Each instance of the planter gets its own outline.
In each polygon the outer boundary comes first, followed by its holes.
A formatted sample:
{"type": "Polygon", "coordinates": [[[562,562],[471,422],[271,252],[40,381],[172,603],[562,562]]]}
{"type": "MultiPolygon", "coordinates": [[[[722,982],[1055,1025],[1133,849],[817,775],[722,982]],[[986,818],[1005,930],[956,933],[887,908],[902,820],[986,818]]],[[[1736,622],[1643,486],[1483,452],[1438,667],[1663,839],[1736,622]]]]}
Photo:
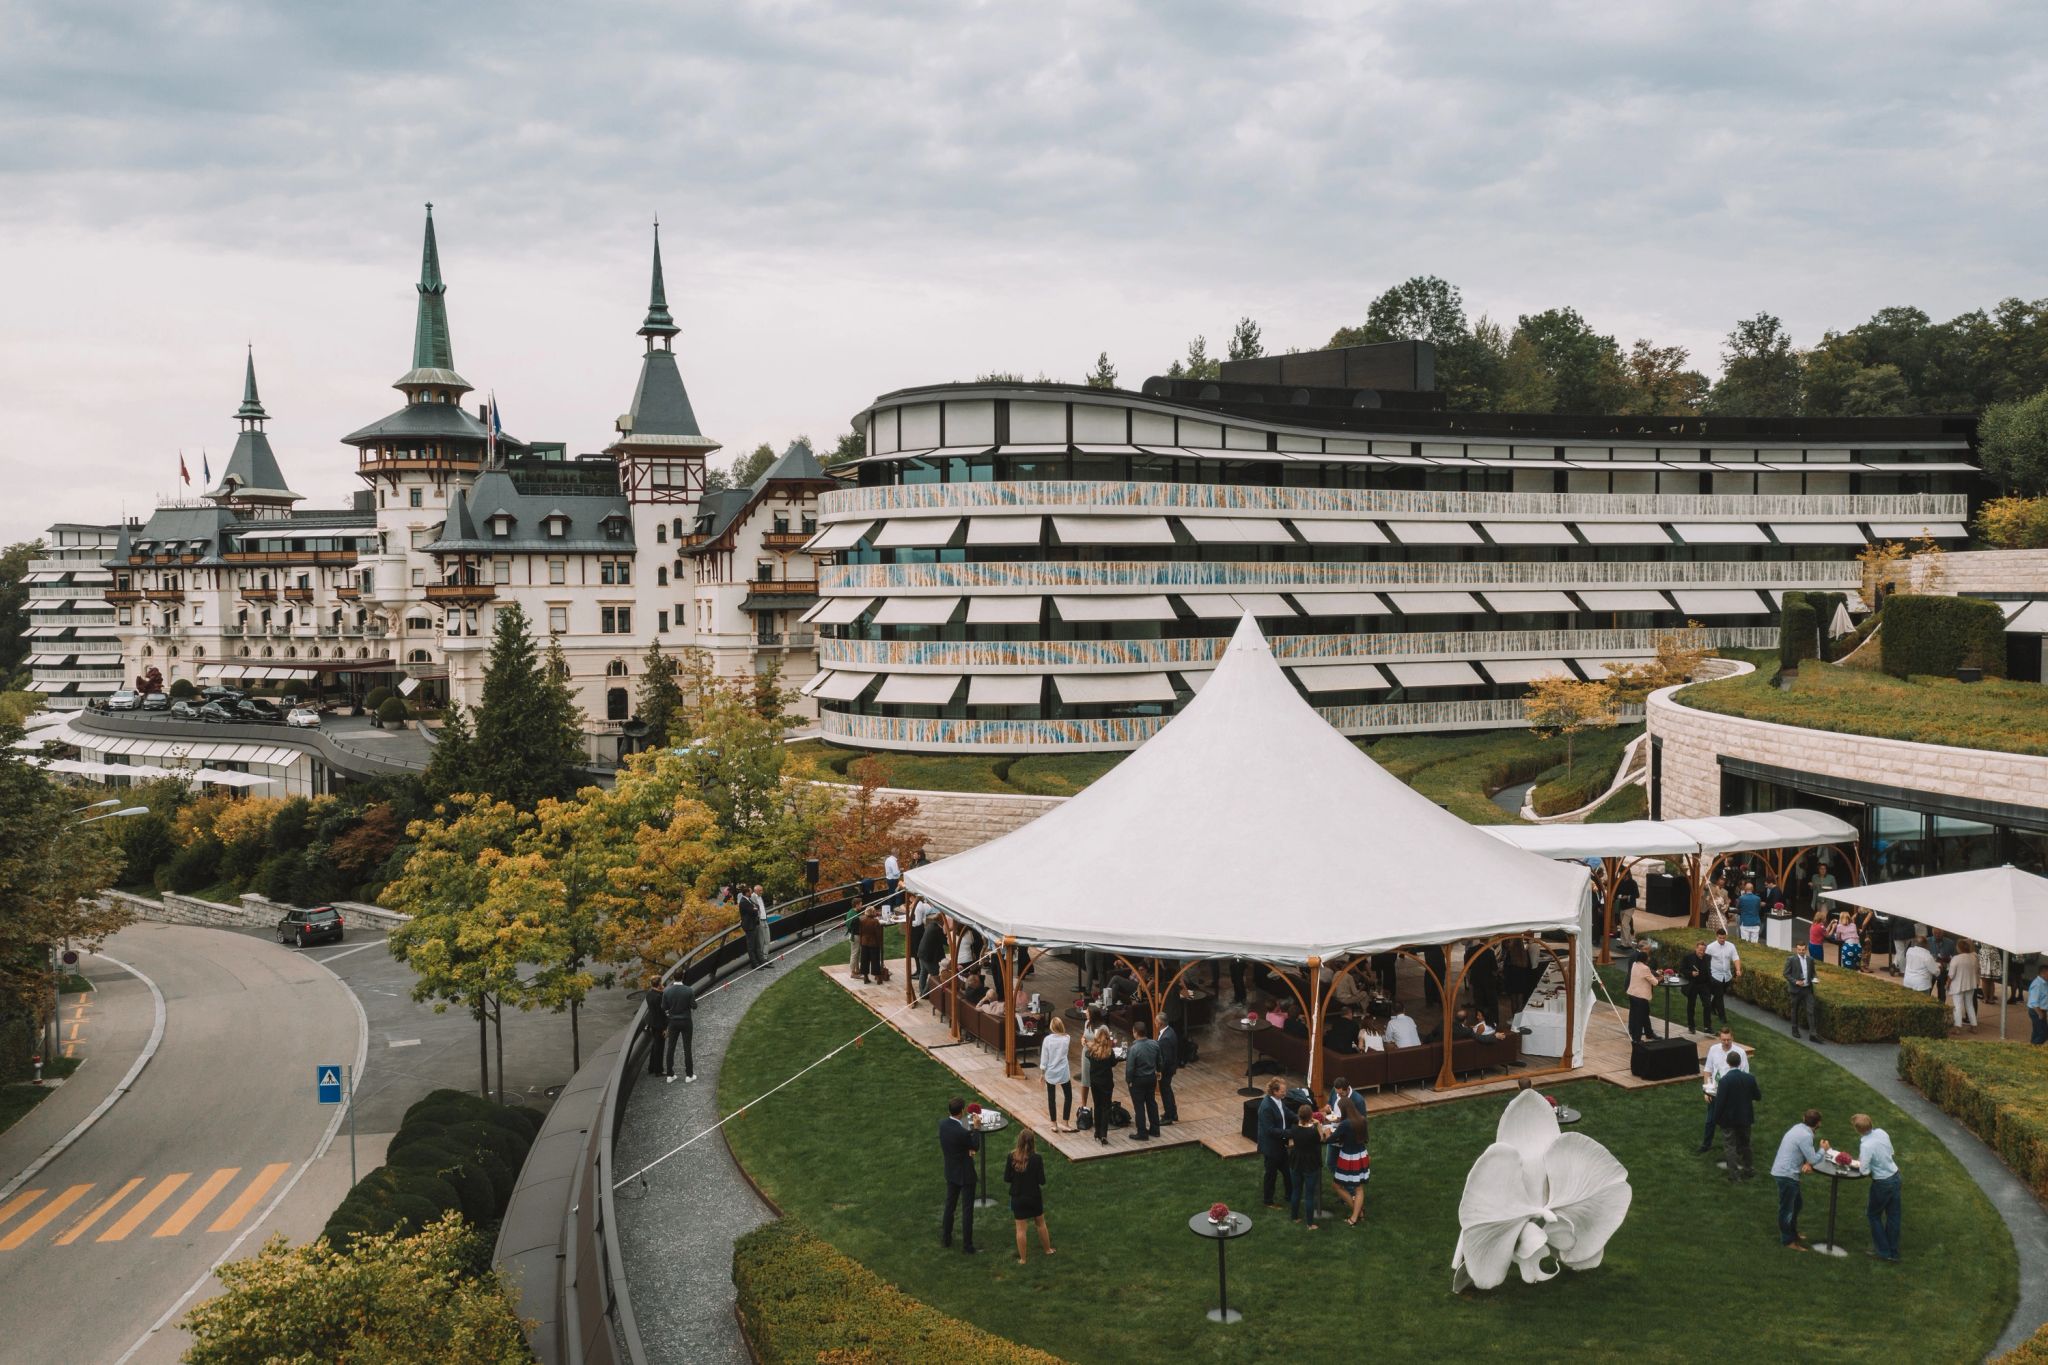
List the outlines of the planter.
{"type": "Polygon", "coordinates": [[[1976,683],[1982,681],[1983,673],[1981,667],[1963,666],[1955,670],[1955,679],[1961,683],[1976,683]]]}

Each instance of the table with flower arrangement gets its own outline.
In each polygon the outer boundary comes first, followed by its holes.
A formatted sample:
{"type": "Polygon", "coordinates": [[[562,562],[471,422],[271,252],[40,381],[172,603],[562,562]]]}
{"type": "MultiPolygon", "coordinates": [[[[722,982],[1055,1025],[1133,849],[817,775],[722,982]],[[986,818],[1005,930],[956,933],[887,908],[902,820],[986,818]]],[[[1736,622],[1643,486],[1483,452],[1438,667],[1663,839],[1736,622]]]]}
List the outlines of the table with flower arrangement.
{"type": "Polygon", "coordinates": [[[1247,1234],[1251,1230],[1252,1220],[1248,1215],[1230,1210],[1222,1204],[1217,1204],[1189,1218],[1189,1228],[1197,1236],[1213,1240],[1218,1248],[1219,1306],[1206,1312],[1212,1322],[1227,1324],[1239,1322],[1243,1315],[1227,1305],[1226,1243],[1247,1234]]]}

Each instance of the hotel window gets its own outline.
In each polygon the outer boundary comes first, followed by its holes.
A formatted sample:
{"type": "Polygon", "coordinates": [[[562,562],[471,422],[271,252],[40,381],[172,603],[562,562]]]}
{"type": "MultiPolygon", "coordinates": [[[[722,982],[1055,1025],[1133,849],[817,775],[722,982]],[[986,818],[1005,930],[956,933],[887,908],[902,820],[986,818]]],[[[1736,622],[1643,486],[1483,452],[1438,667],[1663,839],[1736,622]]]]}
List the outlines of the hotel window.
{"type": "Polygon", "coordinates": [[[668,538],[668,531],[666,525],[657,523],[656,528],[656,539],[657,543],[666,543],[668,538]]]}
{"type": "Polygon", "coordinates": [[[567,518],[557,515],[545,518],[545,526],[547,535],[552,538],[562,538],[566,535],[567,518]]]}
{"type": "Polygon", "coordinates": [[[417,568],[412,569],[412,586],[417,587],[423,587],[425,584],[425,569],[417,568]]]}
{"type": "Polygon", "coordinates": [[[762,560],[757,562],[755,580],[757,582],[773,582],[775,575],[775,567],[772,561],[762,560]]]}
{"type": "Polygon", "coordinates": [[[631,584],[631,561],[600,561],[600,583],[606,585],[624,586],[631,584]]]}
{"type": "Polygon", "coordinates": [[[509,537],[510,522],[509,518],[499,516],[491,518],[490,524],[493,536],[497,538],[505,538],[509,537]]]}
{"type": "Polygon", "coordinates": [[[672,533],[676,541],[680,543],[684,535],[682,519],[678,517],[673,519],[671,525],[672,533]]]}
{"type": "Polygon", "coordinates": [[[568,612],[566,607],[558,606],[550,606],[548,610],[548,628],[550,632],[558,634],[566,632],[568,628],[568,612]]]}
{"type": "Polygon", "coordinates": [[[668,630],[669,614],[666,610],[658,611],[657,618],[657,633],[664,633],[668,630]]]}
{"type": "Polygon", "coordinates": [[[631,632],[631,607],[601,607],[600,634],[627,634],[631,632]]]}
{"type": "Polygon", "coordinates": [[[548,563],[548,583],[555,585],[566,584],[566,561],[561,559],[550,559],[548,563]]]}
{"type": "Polygon", "coordinates": [[[492,564],[493,583],[497,585],[509,585],[511,581],[511,565],[509,559],[495,559],[492,564]]]}
{"type": "Polygon", "coordinates": [[[657,584],[663,586],[667,585],[669,580],[668,573],[668,569],[664,566],[658,566],[657,571],[657,584]]]}
{"type": "Polygon", "coordinates": [[[411,488],[409,492],[409,505],[414,508],[419,508],[423,506],[423,491],[418,488],[411,488]]]}

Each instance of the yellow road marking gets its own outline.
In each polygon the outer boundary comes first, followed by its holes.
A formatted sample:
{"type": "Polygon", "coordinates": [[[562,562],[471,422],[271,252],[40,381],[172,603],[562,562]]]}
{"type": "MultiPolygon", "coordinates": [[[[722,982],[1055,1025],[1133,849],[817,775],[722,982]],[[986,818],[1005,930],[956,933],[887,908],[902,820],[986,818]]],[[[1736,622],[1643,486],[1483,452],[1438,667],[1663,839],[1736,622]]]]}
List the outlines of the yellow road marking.
{"type": "Polygon", "coordinates": [[[289,1169],[290,1163],[274,1163],[264,1167],[233,1202],[208,1227],[207,1231],[216,1232],[231,1230],[241,1222],[282,1175],[289,1169]]]}
{"type": "Polygon", "coordinates": [[[93,1188],[93,1182],[72,1186],[19,1225],[4,1238],[0,1238],[0,1252],[14,1250],[34,1236],[93,1188]]]}
{"type": "Polygon", "coordinates": [[[55,1245],[70,1245],[144,1181],[141,1176],[130,1179],[113,1194],[98,1205],[56,1239],[55,1245]]]}
{"type": "Polygon", "coordinates": [[[177,1173],[164,1178],[118,1220],[94,1240],[101,1243],[122,1240],[132,1232],[189,1178],[190,1173],[177,1173]]]}
{"type": "Polygon", "coordinates": [[[12,1215],[31,1203],[45,1192],[42,1188],[21,1192],[5,1204],[0,1206],[0,1224],[4,1224],[12,1215]]]}
{"type": "Polygon", "coordinates": [[[70,1058],[74,1056],[75,1044],[67,1041],[63,1045],[63,1050],[62,1055],[66,1058],[70,1058]]]}
{"type": "Polygon", "coordinates": [[[76,1020],[71,1022],[69,1041],[76,1041],[81,1024],[76,1020]]]}
{"type": "Polygon", "coordinates": [[[239,1172],[239,1167],[218,1169],[177,1209],[175,1213],[152,1233],[157,1238],[179,1235],[198,1216],[203,1209],[239,1172]]]}

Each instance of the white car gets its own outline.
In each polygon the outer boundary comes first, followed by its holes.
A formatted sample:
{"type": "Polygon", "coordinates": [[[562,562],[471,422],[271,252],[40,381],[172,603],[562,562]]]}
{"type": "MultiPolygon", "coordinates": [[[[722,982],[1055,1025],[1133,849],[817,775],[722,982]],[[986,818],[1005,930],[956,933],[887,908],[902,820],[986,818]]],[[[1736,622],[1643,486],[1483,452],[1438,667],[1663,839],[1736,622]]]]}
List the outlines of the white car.
{"type": "Polygon", "coordinates": [[[302,707],[291,709],[286,718],[287,726],[299,728],[317,728],[320,724],[319,713],[309,708],[302,707]]]}

